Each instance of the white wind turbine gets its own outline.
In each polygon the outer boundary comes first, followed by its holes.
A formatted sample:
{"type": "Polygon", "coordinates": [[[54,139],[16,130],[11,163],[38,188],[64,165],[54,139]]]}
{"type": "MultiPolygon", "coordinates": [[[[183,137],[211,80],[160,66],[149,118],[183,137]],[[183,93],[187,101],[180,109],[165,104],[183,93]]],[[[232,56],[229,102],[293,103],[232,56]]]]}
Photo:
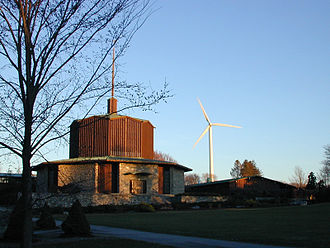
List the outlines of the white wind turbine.
{"type": "Polygon", "coordinates": [[[198,98],[197,99],[203,112],[205,118],[208,123],[209,124],[201,135],[196,142],[193,147],[195,147],[197,144],[202,138],[206,133],[208,130],[209,132],[209,173],[210,181],[213,182],[214,180],[214,175],[213,156],[213,151],[212,132],[212,126],[221,126],[225,127],[242,128],[238,126],[236,126],[225,124],[215,123],[211,123],[211,122],[204,109],[202,104],[198,98]]]}

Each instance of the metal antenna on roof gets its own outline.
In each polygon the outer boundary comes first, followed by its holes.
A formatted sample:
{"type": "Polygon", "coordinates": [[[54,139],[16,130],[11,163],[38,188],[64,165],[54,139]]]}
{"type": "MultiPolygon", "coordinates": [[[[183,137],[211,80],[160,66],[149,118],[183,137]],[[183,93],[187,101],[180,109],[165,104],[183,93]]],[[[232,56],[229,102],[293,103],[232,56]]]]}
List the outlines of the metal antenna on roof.
{"type": "Polygon", "coordinates": [[[117,40],[114,40],[113,47],[113,54],[112,69],[112,92],[111,96],[114,97],[114,78],[115,62],[115,45],[117,40]]]}
{"type": "Polygon", "coordinates": [[[117,101],[114,97],[114,86],[115,68],[115,45],[118,39],[117,39],[113,41],[113,51],[112,68],[112,84],[111,97],[112,98],[108,99],[108,114],[116,114],[117,112],[117,101]]]}

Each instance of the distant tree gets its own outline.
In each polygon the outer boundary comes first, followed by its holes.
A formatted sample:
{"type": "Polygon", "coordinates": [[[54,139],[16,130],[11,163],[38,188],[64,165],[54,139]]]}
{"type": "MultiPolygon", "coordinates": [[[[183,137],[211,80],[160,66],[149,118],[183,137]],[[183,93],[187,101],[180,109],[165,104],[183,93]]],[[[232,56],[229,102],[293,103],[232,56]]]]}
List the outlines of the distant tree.
{"type": "Polygon", "coordinates": [[[319,191],[323,190],[326,186],[323,180],[320,180],[317,184],[318,189],[319,191]]]}
{"type": "Polygon", "coordinates": [[[325,157],[326,159],[322,162],[325,164],[330,165],[330,145],[327,145],[324,147],[325,151],[324,150],[325,157]]]}
{"type": "Polygon", "coordinates": [[[185,174],[184,179],[184,181],[185,185],[189,185],[196,184],[200,183],[200,178],[198,174],[194,173],[187,173],[189,174],[185,174]]]}
{"type": "Polygon", "coordinates": [[[318,177],[323,181],[325,185],[329,185],[330,183],[330,166],[324,164],[321,168],[318,174],[318,177]]]}
{"type": "Polygon", "coordinates": [[[305,188],[307,182],[306,175],[300,166],[296,166],[294,170],[294,175],[290,178],[289,179],[291,184],[296,187],[300,189],[305,188]]]}
{"type": "Polygon", "coordinates": [[[154,159],[157,160],[171,162],[177,163],[177,161],[170,155],[156,150],[155,152],[154,150],[154,159]]]}
{"type": "Polygon", "coordinates": [[[242,164],[241,164],[239,160],[236,160],[234,164],[234,166],[231,170],[230,174],[233,178],[237,178],[241,177],[242,164]]]}
{"type": "Polygon", "coordinates": [[[317,185],[316,178],[316,177],[313,172],[310,172],[308,176],[308,182],[306,186],[306,189],[311,190],[315,190],[317,185]]]}
{"type": "Polygon", "coordinates": [[[257,176],[262,176],[262,172],[256,165],[256,163],[253,159],[252,161],[244,160],[244,162],[239,166],[240,165],[236,162],[239,160],[236,160],[232,169],[231,175],[233,176],[234,175],[238,177],[257,176]],[[233,171],[233,175],[232,173],[233,171]]]}
{"type": "MultiPolygon", "coordinates": [[[[209,178],[210,178],[209,173],[203,173],[201,176],[201,182],[204,183],[208,182],[209,178]]],[[[217,176],[215,175],[213,175],[214,179],[215,182],[217,180],[217,176]]]]}
{"type": "Polygon", "coordinates": [[[325,160],[322,161],[323,166],[321,168],[319,172],[319,175],[320,179],[324,181],[325,185],[329,185],[330,181],[330,145],[326,145],[324,148],[325,150],[324,152],[325,156],[325,160]]]}

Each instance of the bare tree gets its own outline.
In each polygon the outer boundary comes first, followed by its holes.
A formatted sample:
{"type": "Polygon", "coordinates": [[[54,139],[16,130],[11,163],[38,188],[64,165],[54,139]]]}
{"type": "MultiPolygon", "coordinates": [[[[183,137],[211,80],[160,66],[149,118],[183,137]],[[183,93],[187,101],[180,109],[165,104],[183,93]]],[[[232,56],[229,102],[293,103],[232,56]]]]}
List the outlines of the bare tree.
{"type": "Polygon", "coordinates": [[[177,161],[170,155],[156,150],[155,152],[154,150],[154,159],[156,160],[165,161],[177,163],[177,161]]]}
{"type": "Polygon", "coordinates": [[[242,164],[241,164],[239,160],[236,160],[234,164],[234,166],[231,170],[230,174],[233,178],[237,178],[241,177],[242,164]]]}
{"type": "Polygon", "coordinates": [[[319,178],[324,181],[325,185],[329,185],[330,179],[330,145],[326,145],[324,148],[325,150],[324,152],[325,156],[325,160],[322,161],[323,166],[321,168],[319,172],[319,178]]]}
{"type": "MultiPolygon", "coordinates": [[[[201,176],[201,182],[205,183],[210,181],[210,178],[209,173],[203,173],[201,176]]],[[[217,180],[217,176],[215,174],[213,175],[215,182],[217,180]]]]}
{"type": "Polygon", "coordinates": [[[184,184],[187,185],[197,184],[200,183],[200,178],[198,174],[194,173],[187,173],[189,174],[185,174],[184,177],[184,184]]]}
{"type": "MultiPolygon", "coordinates": [[[[106,76],[112,64],[111,53],[112,47],[116,42],[117,56],[121,55],[127,47],[133,35],[141,26],[150,12],[150,4],[148,0],[69,0],[57,1],[21,0],[0,0],[0,59],[1,63],[0,74],[0,148],[4,148],[21,158],[23,167],[23,178],[22,197],[24,204],[24,218],[22,247],[31,247],[32,233],[31,159],[40,154],[50,142],[63,138],[68,132],[66,128],[71,120],[69,114],[78,112],[80,106],[87,115],[93,106],[110,91],[110,85],[106,84],[106,76]],[[83,104],[86,100],[91,108],[85,109],[83,104]]],[[[122,88],[125,94],[120,96],[131,100],[130,105],[138,106],[147,109],[167,96],[168,92],[165,85],[163,90],[146,95],[145,89],[139,84],[128,84],[124,82],[117,85],[117,89],[122,88]]]]}
{"type": "Polygon", "coordinates": [[[297,166],[296,166],[294,170],[294,175],[290,178],[289,179],[290,183],[294,186],[300,189],[305,188],[305,187],[307,183],[307,178],[306,174],[302,169],[301,167],[297,166]]]}

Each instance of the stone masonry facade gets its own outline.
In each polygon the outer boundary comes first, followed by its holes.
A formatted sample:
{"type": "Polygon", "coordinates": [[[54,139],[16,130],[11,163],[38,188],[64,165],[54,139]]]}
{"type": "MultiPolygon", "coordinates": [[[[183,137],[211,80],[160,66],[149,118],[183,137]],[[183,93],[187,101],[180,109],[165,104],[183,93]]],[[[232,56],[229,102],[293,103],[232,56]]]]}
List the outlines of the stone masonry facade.
{"type": "Polygon", "coordinates": [[[171,185],[170,186],[170,190],[171,194],[179,194],[184,192],[184,172],[183,170],[179,170],[173,167],[171,167],[170,170],[170,181],[171,185]]]}
{"type": "Polygon", "coordinates": [[[144,165],[138,164],[120,163],[119,168],[119,193],[124,194],[126,194],[130,193],[130,182],[133,181],[142,181],[142,180],[146,182],[146,194],[157,194],[158,192],[158,166],[156,165],[144,165]]]}
{"type": "MultiPolygon", "coordinates": [[[[80,191],[94,193],[98,193],[98,185],[99,181],[98,176],[98,171],[101,164],[95,163],[88,163],[84,164],[58,164],[57,187],[73,186],[80,191]]],[[[132,181],[133,182],[145,181],[146,190],[145,194],[158,194],[159,190],[158,177],[158,165],[153,164],[119,163],[119,194],[131,194],[132,181]]],[[[170,194],[177,194],[184,193],[184,171],[170,166],[170,194]]],[[[46,166],[43,168],[38,170],[37,183],[37,193],[49,193],[50,167],[46,166]]]]}
{"type": "Polygon", "coordinates": [[[51,207],[55,207],[70,208],[75,201],[79,200],[82,206],[86,207],[90,206],[111,205],[136,205],[141,203],[145,203],[157,205],[169,205],[172,203],[179,203],[177,202],[186,203],[215,202],[222,202],[226,200],[223,196],[200,196],[178,195],[173,195],[169,194],[165,195],[155,194],[157,195],[149,194],[140,195],[124,194],[108,194],[94,193],[82,192],[84,193],[72,194],[63,194],[41,193],[33,193],[33,208],[42,208],[46,202],[51,207]]]}

